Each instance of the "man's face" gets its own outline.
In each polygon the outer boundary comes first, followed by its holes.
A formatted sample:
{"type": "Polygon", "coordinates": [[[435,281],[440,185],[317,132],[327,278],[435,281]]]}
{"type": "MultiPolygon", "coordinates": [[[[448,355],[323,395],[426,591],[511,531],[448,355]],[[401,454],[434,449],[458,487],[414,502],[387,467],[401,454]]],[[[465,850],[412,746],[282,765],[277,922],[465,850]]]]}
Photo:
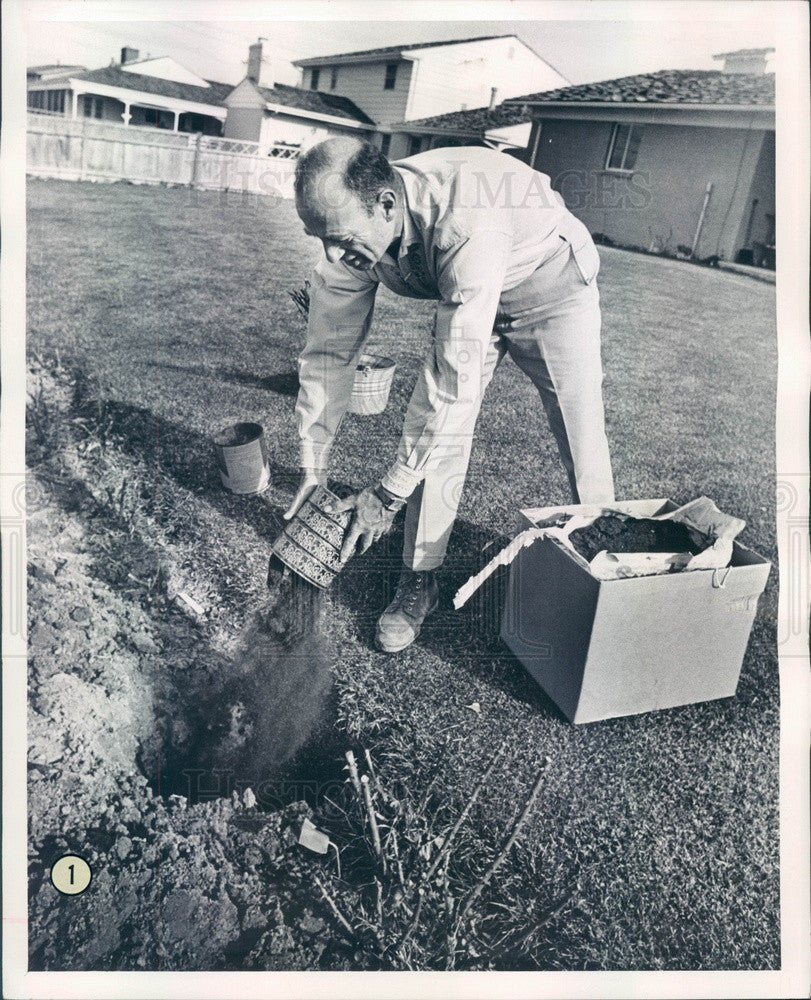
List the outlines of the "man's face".
{"type": "Polygon", "coordinates": [[[311,204],[303,204],[297,201],[297,212],[304,225],[306,233],[321,240],[328,260],[335,262],[342,259],[351,267],[366,270],[378,263],[394,239],[399,236],[398,215],[394,207],[397,201],[394,197],[386,198],[386,191],[381,194],[370,215],[356,194],[345,189],[337,191],[333,188],[330,197],[319,197],[311,204]]]}

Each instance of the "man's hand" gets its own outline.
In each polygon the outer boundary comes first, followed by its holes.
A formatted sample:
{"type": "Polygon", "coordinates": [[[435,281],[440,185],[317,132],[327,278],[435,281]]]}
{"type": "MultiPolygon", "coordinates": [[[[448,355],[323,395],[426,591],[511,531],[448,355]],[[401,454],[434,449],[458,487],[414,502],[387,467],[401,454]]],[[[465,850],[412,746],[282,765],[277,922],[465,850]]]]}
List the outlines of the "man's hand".
{"type": "Polygon", "coordinates": [[[391,512],[386,509],[371,488],[365,488],[359,493],[337,502],[333,502],[329,509],[333,514],[355,509],[355,513],[344,540],[341,552],[341,561],[345,562],[353,553],[360,538],[362,545],[360,551],[364,552],[384,534],[388,532],[394,520],[395,512],[391,512]]]}
{"type": "Polygon", "coordinates": [[[318,485],[326,485],[327,474],[325,470],[318,470],[303,468],[299,487],[295,496],[289,508],[284,512],[283,516],[285,520],[290,520],[296,514],[299,509],[318,485]]]}

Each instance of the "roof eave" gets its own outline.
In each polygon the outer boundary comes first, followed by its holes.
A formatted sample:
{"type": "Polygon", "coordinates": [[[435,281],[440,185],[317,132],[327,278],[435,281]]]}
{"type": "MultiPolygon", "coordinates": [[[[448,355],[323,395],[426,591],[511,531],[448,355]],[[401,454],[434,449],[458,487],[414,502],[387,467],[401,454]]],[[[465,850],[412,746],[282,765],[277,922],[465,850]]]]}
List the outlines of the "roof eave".
{"type": "Polygon", "coordinates": [[[526,105],[533,108],[576,109],[589,108],[602,110],[625,109],[634,108],[642,110],[655,108],[660,109],[681,109],[695,111],[749,112],[755,111],[774,112],[776,106],[763,104],[732,105],[728,104],[693,103],[674,101],[657,102],[653,101],[553,101],[517,99],[505,99],[502,104],[516,106],[526,105]]]}
{"type": "Polygon", "coordinates": [[[398,132],[420,134],[427,134],[439,136],[446,136],[458,138],[481,138],[486,129],[472,130],[463,130],[447,129],[428,126],[422,126],[410,127],[408,121],[397,126],[390,126],[392,132],[398,132]]]}
{"type": "Polygon", "coordinates": [[[377,128],[374,124],[365,123],[351,118],[347,118],[315,112],[302,108],[298,108],[266,101],[264,106],[266,110],[276,114],[280,113],[298,117],[302,117],[362,130],[373,131],[377,128]]]}
{"type": "Polygon", "coordinates": [[[331,56],[314,57],[293,61],[291,65],[302,68],[370,63],[388,63],[402,60],[415,61],[420,57],[411,54],[409,50],[397,50],[392,52],[373,54],[361,56],[347,56],[341,57],[331,56]]]}
{"type": "Polygon", "coordinates": [[[126,103],[136,104],[140,106],[159,107],[168,110],[185,110],[224,119],[227,114],[227,108],[222,102],[210,103],[185,97],[177,97],[101,83],[72,76],[69,80],[71,90],[80,94],[88,93],[100,96],[108,96],[126,103]]]}
{"type": "Polygon", "coordinates": [[[480,138],[484,135],[501,130],[531,123],[530,118],[523,121],[494,124],[488,124],[476,129],[452,129],[428,125],[412,125],[408,122],[397,123],[389,126],[390,132],[396,132],[450,136],[461,138],[480,138]]]}

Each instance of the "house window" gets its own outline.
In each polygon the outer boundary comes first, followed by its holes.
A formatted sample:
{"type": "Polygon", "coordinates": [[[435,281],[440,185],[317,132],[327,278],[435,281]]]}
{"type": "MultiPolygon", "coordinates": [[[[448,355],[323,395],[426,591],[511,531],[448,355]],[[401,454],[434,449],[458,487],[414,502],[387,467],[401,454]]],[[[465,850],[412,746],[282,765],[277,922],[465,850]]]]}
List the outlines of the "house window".
{"type": "Polygon", "coordinates": [[[90,96],[86,94],[82,96],[84,101],[83,113],[85,117],[94,117],[101,120],[103,113],[103,98],[90,96]]]}
{"type": "Polygon", "coordinates": [[[384,88],[386,90],[391,90],[395,89],[398,64],[396,63],[391,63],[386,65],[385,71],[384,88]]]}
{"type": "Polygon", "coordinates": [[[317,90],[319,85],[320,72],[320,68],[313,68],[311,72],[311,80],[310,89],[317,90]]]}
{"type": "Polygon", "coordinates": [[[381,137],[381,151],[383,155],[388,155],[390,147],[391,141],[391,134],[383,134],[381,137]]]}
{"type": "Polygon", "coordinates": [[[416,136],[410,136],[409,143],[409,155],[416,155],[421,151],[422,143],[422,137],[418,135],[416,136]]]}
{"type": "Polygon", "coordinates": [[[61,90],[49,90],[40,92],[41,103],[38,105],[44,110],[55,112],[64,113],[65,101],[65,91],[61,90]]]}
{"type": "Polygon", "coordinates": [[[337,85],[338,71],[338,67],[334,66],[331,70],[330,89],[335,90],[337,85]]]}
{"type": "Polygon", "coordinates": [[[613,126],[611,138],[608,147],[605,166],[607,170],[628,171],[634,170],[642,135],[641,127],[618,123],[613,126]]]}

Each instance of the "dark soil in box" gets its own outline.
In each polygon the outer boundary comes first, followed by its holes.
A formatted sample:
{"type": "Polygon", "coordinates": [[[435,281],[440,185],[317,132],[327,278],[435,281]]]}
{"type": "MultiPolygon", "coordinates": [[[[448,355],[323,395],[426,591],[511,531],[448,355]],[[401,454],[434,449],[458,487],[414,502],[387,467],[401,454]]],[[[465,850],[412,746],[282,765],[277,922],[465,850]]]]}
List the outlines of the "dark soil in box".
{"type": "Polygon", "coordinates": [[[697,554],[711,545],[708,538],[700,546],[694,542],[691,533],[685,525],[671,520],[636,519],[619,515],[604,515],[599,517],[590,526],[571,532],[570,539],[575,550],[589,562],[601,551],[616,553],[661,552],[687,552],[697,554]]]}

